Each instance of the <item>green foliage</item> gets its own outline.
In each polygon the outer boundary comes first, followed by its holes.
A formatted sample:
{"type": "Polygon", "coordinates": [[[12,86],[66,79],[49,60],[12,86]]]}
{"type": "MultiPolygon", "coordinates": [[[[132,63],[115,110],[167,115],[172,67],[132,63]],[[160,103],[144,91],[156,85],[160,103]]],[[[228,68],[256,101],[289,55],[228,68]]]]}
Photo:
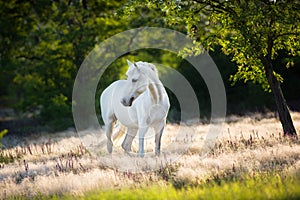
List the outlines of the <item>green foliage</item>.
{"type": "MultiPolygon", "coordinates": [[[[128,13],[133,12],[136,5],[143,6],[147,6],[151,8],[160,8],[167,22],[176,28],[179,24],[186,25],[187,32],[194,41],[195,46],[193,48],[184,50],[181,55],[197,55],[203,51],[202,47],[208,50],[212,50],[221,45],[224,54],[231,56],[233,61],[238,65],[237,72],[229,78],[235,83],[239,80],[250,81],[262,85],[264,90],[269,90],[269,86],[262,61],[263,57],[270,57],[270,60],[274,60],[280,50],[285,50],[291,58],[286,63],[287,67],[291,66],[295,57],[300,55],[300,27],[299,25],[300,17],[299,13],[300,7],[299,1],[266,1],[262,0],[258,1],[216,1],[212,0],[204,1],[200,0],[196,1],[189,0],[175,1],[170,0],[166,1],[141,1],[135,0],[133,4],[128,6],[131,9],[126,9],[128,13]]],[[[274,72],[278,80],[282,82],[282,78],[278,73],[274,72]]]]}
{"type": "Polygon", "coordinates": [[[1,141],[4,135],[5,135],[9,132],[7,131],[9,130],[5,129],[1,131],[0,132],[0,149],[2,145],[1,141]]]}
{"type": "MultiPolygon", "coordinates": [[[[87,1],[76,1],[24,2],[20,3],[15,1],[1,2],[0,7],[1,22],[0,53],[1,74],[0,85],[1,91],[0,96],[9,95],[11,105],[19,111],[33,114],[40,119],[56,127],[66,128],[72,124],[71,105],[73,84],[78,70],[87,55],[98,43],[115,34],[131,28],[143,26],[164,26],[164,19],[158,18],[148,7],[136,9],[136,13],[129,19],[115,15],[126,1],[111,1],[98,0],[93,2],[87,1]]],[[[113,81],[120,78],[126,69],[126,55],[112,64],[101,79],[96,95],[97,101],[96,109],[99,113],[99,97],[104,88],[113,81]]],[[[158,62],[163,54],[146,50],[145,52],[129,53],[127,58],[134,60],[154,61],[158,62]]],[[[170,54],[165,54],[164,59],[177,66],[176,59],[170,59],[170,54]]]]}
{"type": "MultiPolygon", "coordinates": [[[[296,0],[288,4],[283,1],[270,2],[262,1],[193,1],[189,0],[173,1],[142,1],[138,0],[130,1],[111,1],[97,0],[92,2],[88,1],[36,1],[32,2],[0,1],[1,28],[0,33],[0,101],[5,95],[6,103],[24,113],[30,113],[59,129],[69,127],[72,123],[71,108],[73,82],[80,66],[86,56],[98,43],[115,34],[131,28],[145,26],[168,27],[187,33],[194,41],[195,47],[182,51],[180,55],[198,54],[203,51],[202,46],[209,50],[221,48],[222,52],[228,56],[238,65],[237,72],[231,76],[225,72],[225,79],[229,78],[238,86],[241,81],[251,81],[262,85],[265,90],[269,90],[260,57],[267,54],[267,37],[271,35],[273,40],[272,59],[277,59],[278,53],[284,51],[285,59],[281,64],[290,67],[299,63],[299,25],[299,4],[296,0]]],[[[206,89],[202,90],[205,85],[194,77],[190,69],[185,69],[187,65],[182,59],[170,53],[148,49],[143,51],[131,52],[114,62],[106,71],[99,84],[96,96],[97,100],[95,106],[99,114],[99,97],[104,88],[113,81],[121,77],[126,69],[126,58],[136,61],[140,60],[161,63],[179,69],[185,76],[190,78],[199,99],[208,95],[206,89]]],[[[200,106],[204,113],[209,113],[207,102],[200,102],[200,106]]],[[[276,75],[278,80],[283,81],[280,70],[276,75]]],[[[170,112],[177,116],[177,107],[170,112]]],[[[175,102],[176,98],[171,96],[171,102],[175,102]]],[[[235,66],[230,63],[230,70],[235,66]]],[[[224,59],[218,62],[222,64],[224,59]]],[[[264,102],[263,96],[260,100],[264,102]]]]}
{"type": "Polygon", "coordinates": [[[7,82],[1,81],[1,86],[6,94],[13,94],[15,101],[14,107],[23,112],[29,112],[37,114],[42,120],[46,121],[53,120],[57,122],[67,118],[71,118],[71,103],[73,83],[78,70],[86,55],[94,48],[95,44],[116,33],[124,29],[127,25],[127,21],[120,21],[113,13],[121,6],[123,2],[110,2],[99,0],[94,2],[78,1],[48,1],[28,2],[4,1],[0,3],[1,25],[0,49],[1,77],[3,76],[7,82]]]}

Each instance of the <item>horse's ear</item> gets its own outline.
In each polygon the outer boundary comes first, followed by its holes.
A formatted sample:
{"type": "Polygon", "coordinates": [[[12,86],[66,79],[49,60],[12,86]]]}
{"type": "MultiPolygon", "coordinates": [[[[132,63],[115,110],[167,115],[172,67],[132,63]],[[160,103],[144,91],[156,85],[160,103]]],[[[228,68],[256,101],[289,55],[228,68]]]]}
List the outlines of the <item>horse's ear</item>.
{"type": "Polygon", "coordinates": [[[127,71],[126,74],[128,76],[131,70],[132,71],[133,70],[135,66],[134,65],[133,63],[128,60],[127,61],[128,66],[129,66],[127,71]]]}
{"type": "Polygon", "coordinates": [[[127,59],[128,66],[130,67],[134,67],[134,64],[127,59]]]}
{"type": "Polygon", "coordinates": [[[139,70],[139,68],[135,62],[134,63],[135,68],[139,70]]]}

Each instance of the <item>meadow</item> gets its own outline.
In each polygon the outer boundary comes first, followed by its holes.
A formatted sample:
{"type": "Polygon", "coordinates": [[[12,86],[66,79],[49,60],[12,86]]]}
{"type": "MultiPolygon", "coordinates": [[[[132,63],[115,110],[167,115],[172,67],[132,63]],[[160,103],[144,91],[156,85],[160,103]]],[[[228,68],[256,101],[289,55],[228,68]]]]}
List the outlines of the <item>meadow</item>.
{"type": "MultiPolygon", "coordinates": [[[[168,124],[162,139],[162,155],[158,157],[152,156],[151,149],[153,144],[151,134],[146,144],[149,154],[142,158],[126,155],[120,147],[122,137],[115,140],[115,148],[112,155],[107,155],[104,145],[92,148],[87,145],[96,133],[90,131],[78,136],[75,130],[71,129],[56,133],[42,133],[29,135],[21,140],[11,137],[10,140],[17,140],[16,145],[10,147],[6,146],[0,152],[0,199],[158,199],[300,199],[300,144],[299,140],[283,137],[281,125],[278,119],[272,114],[263,115],[259,114],[252,114],[247,117],[229,116],[223,124],[217,139],[212,148],[206,150],[203,144],[210,124],[204,122],[195,124],[191,123],[183,129],[183,134],[178,134],[179,124],[168,124]]],[[[291,113],[298,133],[300,130],[300,113],[291,113]]],[[[100,143],[105,141],[103,130],[99,130],[97,136],[100,143]]],[[[137,142],[134,140],[133,151],[137,149],[137,142]]]]}

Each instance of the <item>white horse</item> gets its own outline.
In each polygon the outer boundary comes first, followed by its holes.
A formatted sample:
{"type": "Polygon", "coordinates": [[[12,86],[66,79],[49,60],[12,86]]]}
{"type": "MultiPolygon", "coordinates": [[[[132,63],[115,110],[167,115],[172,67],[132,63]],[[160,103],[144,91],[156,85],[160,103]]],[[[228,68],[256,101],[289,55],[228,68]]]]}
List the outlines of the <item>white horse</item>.
{"type": "Polygon", "coordinates": [[[145,62],[140,62],[132,63],[127,60],[129,67],[126,73],[128,79],[124,80],[119,80],[114,82],[105,89],[101,95],[100,102],[102,117],[105,124],[107,140],[107,149],[109,153],[112,153],[112,148],[113,144],[111,138],[114,124],[117,120],[122,124],[127,127],[127,133],[121,147],[128,153],[130,153],[133,139],[134,139],[138,132],[139,142],[138,156],[143,157],[144,155],[144,137],[150,127],[153,127],[155,132],[155,154],[159,156],[161,145],[161,138],[166,122],[167,115],[170,105],[168,96],[164,87],[158,77],[158,74],[155,65],[145,62]]]}

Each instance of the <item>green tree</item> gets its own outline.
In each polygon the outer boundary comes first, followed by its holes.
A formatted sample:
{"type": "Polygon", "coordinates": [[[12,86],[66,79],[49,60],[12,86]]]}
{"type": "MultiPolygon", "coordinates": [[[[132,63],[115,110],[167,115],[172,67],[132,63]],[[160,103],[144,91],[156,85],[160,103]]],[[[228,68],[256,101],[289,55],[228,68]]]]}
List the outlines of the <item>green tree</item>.
{"type": "MultiPolygon", "coordinates": [[[[73,85],[78,70],[83,61],[93,48],[99,43],[113,35],[128,29],[148,25],[164,26],[164,19],[156,17],[149,8],[140,8],[130,19],[117,17],[116,13],[126,1],[108,1],[104,0],[88,1],[84,0],[80,1],[75,0],[65,1],[61,0],[53,1],[37,0],[39,1],[0,1],[1,28],[0,33],[0,100],[3,95],[10,96],[9,106],[17,108],[21,112],[35,113],[37,117],[48,124],[52,121],[52,127],[61,129],[73,124],[71,110],[73,85]]],[[[120,78],[124,72],[126,60],[122,58],[112,64],[101,79],[96,95],[97,101],[95,107],[99,112],[99,97],[104,88],[113,81],[120,78]]],[[[151,61],[160,59],[163,53],[148,50],[141,52],[131,52],[124,56],[136,61],[140,60],[151,61]]],[[[163,54],[170,59],[172,55],[163,54]]],[[[95,60],[95,68],[98,66],[95,60]]],[[[85,111],[85,108],[79,110],[85,111]]],[[[81,95],[85,95],[84,91],[81,95]]]]}
{"type": "Polygon", "coordinates": [[[174,1],[170,0],[164,1],[158,0],[140,1],[136,0],[127,7],[132,8],[139,6],[147,6],[151,8],[160,8],[167,22],[176,27],[185,23],[187,32],[194,41],[196,45],[191,49],[187,50],[186,53],[195,55],[200,52],[203,47],[208,50],[213,50],[216,46],[221,46],[224,53],[231,56],[238,66],[238,71],[230,77],[234,83],[238,80],[251,81],[262,85],[263,89],[273,92],[283,130],[285,135],[297,136],[289,110],[282,92],[280,84],[283,81],[280,75],[274,71],[273,63],[280,51],[286,52],[289,56],[288,62],[285,63],[287,67],[293,65],[293,59],[300,55],[300,2],[296,0],[287,1],[283,0],[227,0],[178,0],[174,1]]]}
{"type": "MultiPolygon", "coordinates": [[[[36,112],[37,111],[44,121],[51,121],[55,120],[59,123],[69,126],[72,124],[71,111],[72,90],[75,77],[79,68],[85,57],[95,46],[99,42],[103,41],[104,39],[125,29],[127,22],[116,17],[115,12],[125,1],[116,1],[110,2],[102,0],[92,1],[40,1],[1,1],[0,4],[1,25],[0,40],[1,88],[7,93],[14,94],[15,103],[12,105],[22,111],[36,112]]],[[[115,68],[113,73],[118,74],[121,69],[115,68]]],[[[106,77],[110,80],[114,77],[106,77]]]]}

